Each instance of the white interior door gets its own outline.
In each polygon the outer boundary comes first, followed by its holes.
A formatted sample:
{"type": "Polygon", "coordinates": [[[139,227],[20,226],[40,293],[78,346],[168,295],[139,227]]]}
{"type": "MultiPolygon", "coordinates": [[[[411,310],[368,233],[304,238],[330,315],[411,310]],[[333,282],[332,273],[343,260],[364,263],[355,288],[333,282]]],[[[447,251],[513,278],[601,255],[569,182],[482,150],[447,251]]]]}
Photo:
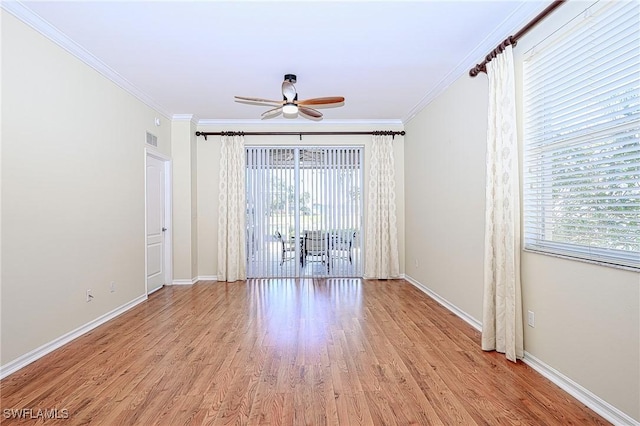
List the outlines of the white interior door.
{"type": "Polygon", "coordinates": [[[146,175],[146,212],[147,236],[146,234],[147,254],[147,292],[150,293],[162,287],[165,283],[165,217],[165,162],[152,156],[147,156],[146,175]]]}

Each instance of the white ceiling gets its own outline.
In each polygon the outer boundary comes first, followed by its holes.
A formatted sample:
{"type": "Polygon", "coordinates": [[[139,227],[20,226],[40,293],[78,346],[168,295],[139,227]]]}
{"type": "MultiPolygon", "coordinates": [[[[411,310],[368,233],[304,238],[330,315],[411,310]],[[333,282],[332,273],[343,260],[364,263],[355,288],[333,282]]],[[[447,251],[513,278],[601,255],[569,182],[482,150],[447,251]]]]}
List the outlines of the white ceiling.
{"type": "Polygon", "coordinates": [[[344,96],[346,100],[343,107],[322,109],[325,122],[406,122],[458,77],[464,74],[498,44],[546,7],[550,1],[395,1],[51,1],[3,2],[3,7],[38,29],[167,116],[191,114],[204,121],[256,121],[267,108],[234,102],[234,95],[275,99],[281,99],[280,85],[286,72],[298,75],[296,87],[301,99],[328,96],[344,96]]]}

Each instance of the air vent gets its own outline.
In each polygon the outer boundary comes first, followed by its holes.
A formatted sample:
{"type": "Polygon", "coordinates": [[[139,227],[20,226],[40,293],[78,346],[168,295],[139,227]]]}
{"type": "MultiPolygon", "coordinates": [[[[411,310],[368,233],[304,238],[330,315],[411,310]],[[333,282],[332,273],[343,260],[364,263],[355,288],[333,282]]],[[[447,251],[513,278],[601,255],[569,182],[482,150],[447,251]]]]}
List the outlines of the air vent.
{"type": "Polygon", "coordinates": [[[146,143],[152,146],[157,147],[158,145],[157,136],[154,135],[148,132],[146,132],[146,143]]]}

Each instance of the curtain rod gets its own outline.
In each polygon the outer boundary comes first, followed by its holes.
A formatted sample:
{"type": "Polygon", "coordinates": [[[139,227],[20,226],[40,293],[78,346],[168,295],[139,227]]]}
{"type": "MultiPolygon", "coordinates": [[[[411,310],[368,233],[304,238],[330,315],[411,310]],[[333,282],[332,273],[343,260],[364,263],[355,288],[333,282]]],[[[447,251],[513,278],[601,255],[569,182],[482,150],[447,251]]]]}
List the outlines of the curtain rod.
{"type": "Polygon", "coordinates": [[[198,131],[194,134],[197,136],[204,136],[206,141],[208,136],[234,136],[257,135],[263,136],[282,135],[298,135],[302,141],[302,135],[390,135],[393,137],[397,135],[405,136],[405,131],[364,131],[360,132],[356,131],[334,132],[237,132],[233,131],[213,132],[202,132],[198,131]]]}
{"type": "Polygon", "coordinates": [[[480,72],[486,73],[486,65],[499,54],[503,52],[508,45],[515,47],[519,39],[527,33],[541,21],[558,7],[563,4],[566,0],[556,0],[529,22],[513,36],[510,36],[506,39],[485,57],[484,61],[477,65],[469,71],[469,75],[473,77],[477,76],[480,72]]]}

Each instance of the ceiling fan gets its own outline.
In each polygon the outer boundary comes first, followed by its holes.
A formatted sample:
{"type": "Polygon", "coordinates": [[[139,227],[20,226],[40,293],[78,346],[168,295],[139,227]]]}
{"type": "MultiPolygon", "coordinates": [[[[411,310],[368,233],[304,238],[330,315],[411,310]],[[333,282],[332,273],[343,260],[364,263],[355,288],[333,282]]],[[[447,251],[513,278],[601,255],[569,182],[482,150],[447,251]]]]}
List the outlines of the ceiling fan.
{"type": "Polygon", "coordinates": [[[315,108],[331,105],[336,106],[344,102],[345,98],[337,96],[306,99],[302,100],[298,100],[298,95],[294,84],[298,80],[295,74],[285,74],[282,89],[283,101],[249,97],[235,96],[237,102],[249,103],[275,107],[261,114],[263,118],[271,118],[281,113],[288,118],[295,118],[299,112],[308,118],[319,120],[323,117],[322,113],[315,108]]]}

